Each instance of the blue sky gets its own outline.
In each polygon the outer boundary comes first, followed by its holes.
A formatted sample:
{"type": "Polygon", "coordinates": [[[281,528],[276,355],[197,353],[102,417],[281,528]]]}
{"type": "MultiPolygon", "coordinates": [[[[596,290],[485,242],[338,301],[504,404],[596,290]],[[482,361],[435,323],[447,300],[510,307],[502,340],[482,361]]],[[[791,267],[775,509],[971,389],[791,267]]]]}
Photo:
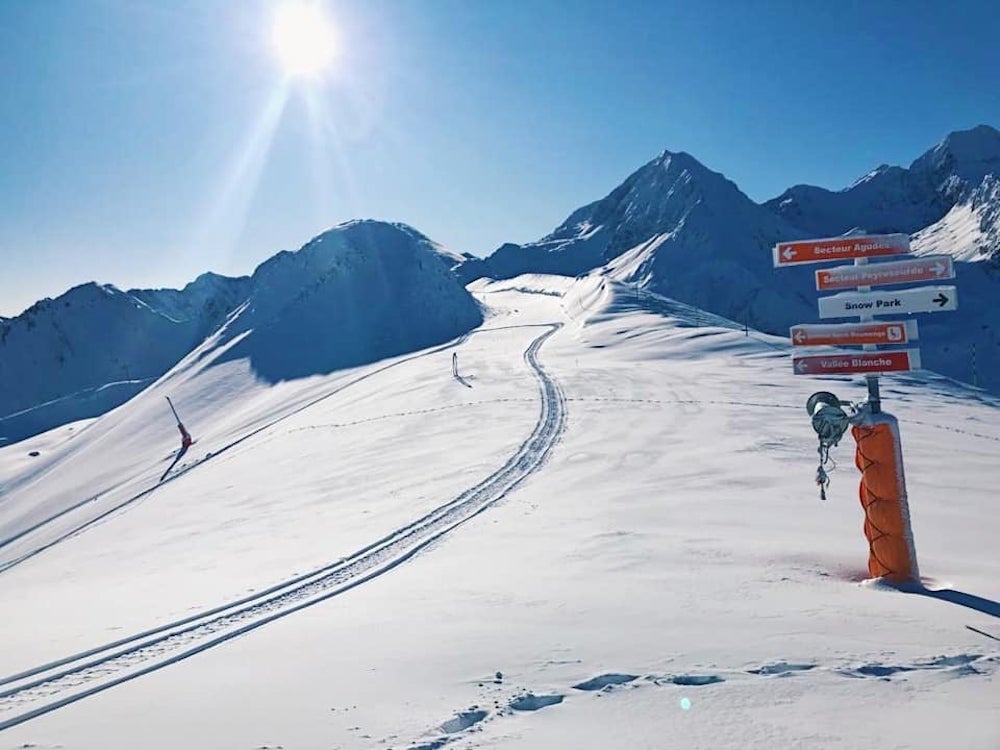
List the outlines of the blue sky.
{"type": "Polygon", "coordinates": [[[988,2],[610,2],[521,0],[376,0],[327,2],[338,36],[336,63],[322,85],[287,84],[268,47],[271,0],[0,0],[0,315],[12,316],[40,298],[92,279],[124,287],[179,286],[206,270],[239,275],[280,249],[294,249],[325,228],[353,217],[405,221],[455,250],[486,254],[504,241],[526,242],[548,233],[576,207],[601,197],[662,149],[684,150],[731,178],[755,201],[770,198],[796,182],[840,189],[881,162],[907,164],[950,131],[985,123],[1000,127],[1000,13],[988,2]]]}

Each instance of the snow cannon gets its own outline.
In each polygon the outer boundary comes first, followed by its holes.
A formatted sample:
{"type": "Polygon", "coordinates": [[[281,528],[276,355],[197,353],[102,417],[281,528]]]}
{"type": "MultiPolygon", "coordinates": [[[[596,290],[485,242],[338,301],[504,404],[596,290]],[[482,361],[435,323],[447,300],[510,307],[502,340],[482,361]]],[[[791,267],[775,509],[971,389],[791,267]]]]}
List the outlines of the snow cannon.
{"type": "Polygon", "coordinates": [[[811,395],[807,401],[806,407],[812,421],[812,425],[819,438],[821,445],[826,444],[832,447],[836,446],[850,425],[850,418],[843,408],[841,400],[832,393],[821,391],[811,395]]]}
{"type": "Polygon", "coordinates": [[[830,450],[837,445],[849,427],[856,442],[855,464],[861,473],[859,499],[865,514],[864,531],[869,547],[868,571],[873,578],[883,578],[898,584],[918,581],[919,577],[906,491],[898,423],[892,415],[880,411],[877,402],[865,402],[857,405],[842,401],[831,393],[823,391],[810,395],[806,406],[819,441],[819,463],[816,479],[822,501],[826,499],[826,490],[830,482],[826,467],[831,463],[830,450]]]}

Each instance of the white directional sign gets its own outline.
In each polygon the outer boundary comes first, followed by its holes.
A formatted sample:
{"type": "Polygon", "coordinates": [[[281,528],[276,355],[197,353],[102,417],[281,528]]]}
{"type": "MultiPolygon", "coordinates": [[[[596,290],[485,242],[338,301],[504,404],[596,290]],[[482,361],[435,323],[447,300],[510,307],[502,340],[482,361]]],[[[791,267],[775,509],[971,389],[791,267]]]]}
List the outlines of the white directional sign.
{"type": "Polygon", "coordinates": [[[957,294],[955,286],[931,286],[894,291],[866,292],[846,292],[818,299],[819,313],[820,318],[839,318],[857,316],[873,316],[953,311],[957,309],[957,294]]]}

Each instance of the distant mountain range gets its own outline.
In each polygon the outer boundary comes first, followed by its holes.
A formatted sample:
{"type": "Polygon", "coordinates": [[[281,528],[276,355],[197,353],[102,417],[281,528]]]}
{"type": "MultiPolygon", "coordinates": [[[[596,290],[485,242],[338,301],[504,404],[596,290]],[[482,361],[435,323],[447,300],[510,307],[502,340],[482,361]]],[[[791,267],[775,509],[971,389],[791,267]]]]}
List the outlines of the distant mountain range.
{"type": "Polygon", "coordinates": [[[486,258],[465,261],[456,271],[466,283],[480,277],[507,278],[527,272],[575,275],[598,272],[772,333],[785,334],[791,324],[818,320],[812,269],[772,269],[770,248],[779,240],[837,236],[852,230],[911,233],[915,253],[948,253],[956,259],[960,304],[958,314],[920,316],[924,366],[947,375],[996,390],[1000,388],[1000,180],[1000,132],[984,125],[950,134],[906,168],[882,165],[844,190],[834,192],[814,186],[797,186],[761,205],[752,201],[733,183],[687,154],[664,152],[639,169],[605,197],[574,212],[548,236],[527,245],[505,244],[486,258]]]}
{"type": "Polygon", "coordinates": [[[122,403],[195,350],[216,360],[247,358],[261,377],[272,382],[353,365],[442,341],[478,324],[482,314],[462,285],[482,277],[509,278],[525,273],[603,274],[768,332],[784,334],[791,324],[818,320],[811,269],[772,269],[771,247],[780,240],[839,235],[852,230],[910,233],[916,253],[948,253],[956,259],[959,313],[921,316],[921,344],[925,367],[1000,392],[1000,133],[989,125],[952,133],[906,168],[882,165],[840,192],[801,184],[760,205],[749,199],[735,184],[687,154],[664,151],[603,198],[578,209],[545,238],[524,245],[504,244],[485,259],[452,252],[407,225],[370,221],[347,222],[324,233],[294,253],[282,252],[261,264],[251,277],[231,278],[206,273],[181,290],[119,290],[110,285],[84,284],[57,298],[42,300],[14,319],[0,319],[0,445],[75,419],[94,416],[122,403]]]}
{"type": "Polygon", "coordinates": [[[110,285],[83,284],[54,299],[44,299],[13,319],[0,321],[0,443],[12,442],[73,420],[96,416],[128,400],[210,337],[213,345],[201,353],[222,360],[246,356],[261,378],[274,382],[353,365],[438,343],[463,333],[483,321],[478,305],[448,269],[464,258],[440,246],[407,225],[355,220],[339,226],[313,239],[297,252],[280,252],[260,265],[251,277],[230,278],[206,273],[180,290],[120,290],[110,285]]]}

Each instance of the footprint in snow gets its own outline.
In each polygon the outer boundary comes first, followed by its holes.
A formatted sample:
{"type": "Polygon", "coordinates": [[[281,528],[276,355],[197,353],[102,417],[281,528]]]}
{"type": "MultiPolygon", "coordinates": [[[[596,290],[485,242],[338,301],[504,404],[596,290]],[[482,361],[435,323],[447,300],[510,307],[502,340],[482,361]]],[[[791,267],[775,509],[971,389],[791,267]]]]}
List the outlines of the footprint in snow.
{"type": "Polygon", "coordinates": [[[809,671],[813,669],[818,665],[803,663],[796,663],[776,662],[776,663],[765,665],[757,669],[751,669],[746,671],[750,674],[765,676],[789,676],[797,672],[809,671]]]}
{"type": "Polygon", "coordinates": [[[546,707],[559,704],[564,700],[564,696],[560,694],[542,695],[536,695],[529,693],[513,698],[508,704],[510,708],[516,711],[536,711],[546,707]]]}
{"type": "Polygon", "coordinates": [[[855,678],[874,678],[889,680],[894,675],[908,672],[928,670],[946,670],[958,676],[968,676],[982,674],[973,664],[982,657],[976,654],[959,654],[951,656],[940,656],[908,665],[867,664],[853,669],[839,670],[840,674],[855,678]]]}
{"type": "Polygon", "coordinates": [[[724,682],[723,678],[717,675],[675,675],[669,681],[676,685],[693,687],[709,685],[724,682]]]}
{"type": "Polygon", "coordinates": [[[484,710],[471,710],[458,713],[454,718],[443,723],[439,729],[448,734],[455,734],[466,730],[477,724],[487,717],[488,712],[484,710]]]}
{"type": "Polygon", "coordinates": [[[585,691],[598,691],[632,682],[639,677],[636,675],[613,673],[609,673],[597,676],[573,686],[574,689],[585,691]]]}

